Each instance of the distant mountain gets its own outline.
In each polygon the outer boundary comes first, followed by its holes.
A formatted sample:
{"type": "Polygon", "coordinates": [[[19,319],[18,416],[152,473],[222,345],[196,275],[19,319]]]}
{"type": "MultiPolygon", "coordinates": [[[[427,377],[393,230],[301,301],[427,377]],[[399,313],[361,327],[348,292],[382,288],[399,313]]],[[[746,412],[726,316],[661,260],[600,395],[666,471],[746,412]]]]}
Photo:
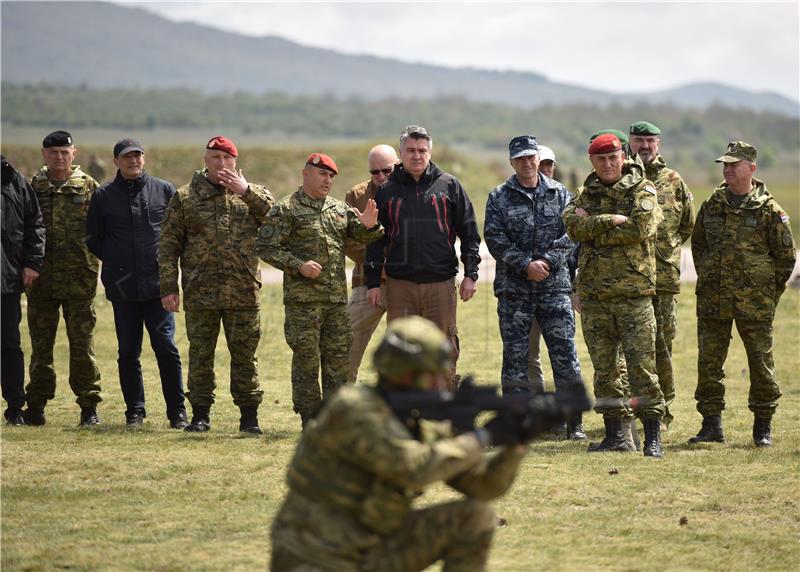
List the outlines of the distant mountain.
{"type": "Polygon", "coordinates": [[[500,103],[529,108],[544,105],[629,103],[634,101],[667,102],[686,107],[706,107],[714,103],[757,110],[769,110],[795,116],[800,115],[798,103],[778,94],[749,92],[717,84],[694,84],[659,93],[616,94],[550,81],[540,74],[423,65],[369,56],[347,55],[331,50],[306,47],[278,37],[250,37],[189,23],[176,23],[142,9],[99,2],[4,2],[0,3],[2,30],[2,80],[16,84],[39,82],[107,88],[118,87],[162,88],[187,87],[211,93],[249,92],[253,93],[282,92],[291,95],[330,95],[375,100],[391,98],[430,98],[463,95],[467,100],[500,103]],[[398,77],[414,91],[398,93],[398,77]]]}

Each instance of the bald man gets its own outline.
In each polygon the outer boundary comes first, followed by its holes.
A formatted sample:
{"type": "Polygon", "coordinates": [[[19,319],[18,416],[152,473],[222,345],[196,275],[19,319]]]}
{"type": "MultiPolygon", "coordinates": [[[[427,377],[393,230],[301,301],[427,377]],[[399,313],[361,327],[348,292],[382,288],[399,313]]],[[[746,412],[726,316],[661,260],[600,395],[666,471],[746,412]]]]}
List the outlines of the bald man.
{"type": "MultiPolygon", "coordinates": [[[[348,308],[353,336],[350,354],[350,363],[347,382],[352,383],[356,381],[361,360],[371,337],[385,312],[385,276],[381,281],[381,303],[377,306],[373,306],[367,302],[367,290],[364,280],[363,264],[365,259],[365,245],[354,241],[347,241],[346,255],[356,263],[352,276],[352,292],[348,304],[348,308]]],[[[398,160],[395,149],[389,145],[382,144],[374,147],[368,152],[368,168],[370,175],[369,179],[353,187],[346,195],[346,204],[363,211],[369,199],[374,199],[377,189],[386,182],[398,160]]]]}

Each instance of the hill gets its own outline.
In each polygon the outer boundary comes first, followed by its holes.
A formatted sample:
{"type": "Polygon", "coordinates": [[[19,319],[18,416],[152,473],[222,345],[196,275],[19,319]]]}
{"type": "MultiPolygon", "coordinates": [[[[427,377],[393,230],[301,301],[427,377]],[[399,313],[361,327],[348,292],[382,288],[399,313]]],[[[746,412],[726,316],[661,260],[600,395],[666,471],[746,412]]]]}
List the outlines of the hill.
{"type": "Polygon", "coordinates": [[[331,50],[311,48],[277,37],[250,37],[189,23],[176,23],[139,8],[96,2],[1,2],[3,80],[15,83],[53,82],[74,86],[85,85],[94,87],[189,88],[208,93],[248,92],[253,93],[281,92],[291,95],[358,97],[373,101],[397,96],[397,77],[402,77],[405,85],[413,86],[413,92],[403,95],[420,99],[460,96],[472,101],[494,102],[529,108],[548,104],[666,102],[685,107],[706,107],[714,103],[800,116],[798,103],[777,94],[748,92],[720,85],[694,84],[659,93],[614,94],[550,81],[540,74],[425,65],[363,55],[347,55],[331,50]],[[68,48],[69,58],[54,57],[68,48]],[[81,32],[69,34],[65,45],[65,30],[81,32]]]}

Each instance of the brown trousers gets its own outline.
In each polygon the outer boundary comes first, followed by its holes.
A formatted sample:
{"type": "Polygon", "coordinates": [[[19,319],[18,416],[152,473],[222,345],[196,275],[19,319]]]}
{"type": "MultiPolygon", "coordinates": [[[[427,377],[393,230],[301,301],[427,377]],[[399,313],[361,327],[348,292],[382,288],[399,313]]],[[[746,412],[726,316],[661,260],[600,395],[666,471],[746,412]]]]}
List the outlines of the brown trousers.
{"type": "Polygon", "coordinates": [[[387,278],[386,287],[387,322],[407,315],[418,315],[431,321],[443,331],[451,343],[453,368],[448,376],[451,385],[451,389],[455,389],[455,368],[460,352],[456,317],[457,309],[457,288],[455,278],[433,283],[417,283],[409,281],[387,278]]]}

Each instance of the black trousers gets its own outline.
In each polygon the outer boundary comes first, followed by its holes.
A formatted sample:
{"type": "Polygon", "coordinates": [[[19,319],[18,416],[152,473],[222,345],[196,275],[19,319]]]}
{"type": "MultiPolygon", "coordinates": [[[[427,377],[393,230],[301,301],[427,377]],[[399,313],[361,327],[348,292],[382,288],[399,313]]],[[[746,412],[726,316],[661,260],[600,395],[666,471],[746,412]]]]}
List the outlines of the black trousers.
{"type": "Polygon", "coordinates": [[[2,304],[0,308],[2,325],[0,333],[2,350],[0,370],[3,399],[7,402],[6,419],[17,410],[21,410],[25,403],[24,382],[24,357],[22,352],[19,325],[21,321],[21,309],[20,305],[21,293],[13,293],[9,294],[2,294],[2,304]]]}
{"type": "Polygon", "coordinates": [[[177,411],[185,408],[180,356],[174,341],[175,323],[174,314],[163,309],[160,299],[139,302],[112,301],[116,331],[119,347],[118,360],[120,383],[124,399],[127,407],[126,414],[130,415],[137,411],[146,415],[144,386],[140,360],[143,338],[143,325],[147,329],[159,369],[163,396],[166,404],[167,415],[171,420],[177,411]]]}

